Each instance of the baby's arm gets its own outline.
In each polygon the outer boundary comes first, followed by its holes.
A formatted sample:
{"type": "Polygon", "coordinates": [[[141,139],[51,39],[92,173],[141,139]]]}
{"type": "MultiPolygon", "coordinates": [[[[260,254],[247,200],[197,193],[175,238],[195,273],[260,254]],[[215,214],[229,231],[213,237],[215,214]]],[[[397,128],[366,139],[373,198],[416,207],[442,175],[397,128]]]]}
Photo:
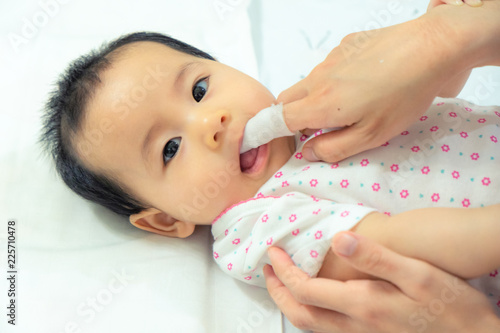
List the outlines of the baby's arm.
{"type": "MultiPolygon", "coordinates": [[[[372,213],[368,215],[354,228],[355,232],[365,235],[406,256],[417,258],[426,261],[451,273],[466,279],[473,278],[491,271],[500,266],[500,204],[485,207],[469,209],[453,208],[432,208],[413,210],[390,217],[380,213],[372,213]]],[[[367,276],[355,271],[349,266],[345,264],[330,251],[325,259],[319,276],[344,280],[355,278],[366,278],[367,276]]]]}

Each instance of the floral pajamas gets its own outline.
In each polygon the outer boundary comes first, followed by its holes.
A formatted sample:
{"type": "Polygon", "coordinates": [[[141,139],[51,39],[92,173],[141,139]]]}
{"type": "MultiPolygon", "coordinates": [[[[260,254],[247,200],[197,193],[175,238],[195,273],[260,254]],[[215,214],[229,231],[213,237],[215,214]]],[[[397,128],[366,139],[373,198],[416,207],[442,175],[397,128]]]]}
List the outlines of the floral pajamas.
{"type": "MultiPolygon", "coordinates": [[[[429,207],[476,207],[500,203],[500,111],[500,107],[475,106],[458,99],[436,99],[424,116],[407,130],[380,147],[358,154],[338,163],[309,162],[303,158],[300,152],[304,143],[310,138],[302,135],[296,137],[297,149],[291,159],[270,178],[253,198],[230,207],[213,222],[212,231],[215,239],[213,256],[221,269],[236,278],[251,284],[266,287],[262,271],[264,265],[270,262],[266,250],[272,245],[282,248],[291,256],[295,263],[311,276],[315,276],[319,271],[333,235],[342,230],[349,230],[369,213],[375,210],[390,215],[414,209],[429,207]]],[[[497,291],[488,290],[487,294],[500,307],[500,275],[494,272],[480,279],[483,285],[492,285],[497,291]]]]}

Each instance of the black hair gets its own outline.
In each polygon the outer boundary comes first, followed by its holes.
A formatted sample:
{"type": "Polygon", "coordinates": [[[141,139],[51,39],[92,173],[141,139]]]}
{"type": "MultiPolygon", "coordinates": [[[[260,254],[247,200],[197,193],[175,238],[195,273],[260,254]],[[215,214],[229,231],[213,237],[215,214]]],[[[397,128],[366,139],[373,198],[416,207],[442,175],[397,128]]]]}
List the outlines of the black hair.
{"type": "Polygon", "coordinates": [[[84,198],[99,204],[120,215],[127,216],[138,213],[149,207],[138,200],[123,186],[109,176],[91,171],[85,166],[77,152],[72,140],[81,128],[86,107],[101,82],[100,76],[112,63],[120,48],[131,43],[146,41],[157,42],[173,49],[196,57],[215,60],[212,56],[190,45],[163,34],[151,32],[137,32],[122,36],[115,40],[104,44],[100,48],[80,57],[71,63],[58,80],[55,88],[46,104],[43,116],[43,126],[40,141],[47,153],[52,156],[58,173],[69,188],[84,198]]]}

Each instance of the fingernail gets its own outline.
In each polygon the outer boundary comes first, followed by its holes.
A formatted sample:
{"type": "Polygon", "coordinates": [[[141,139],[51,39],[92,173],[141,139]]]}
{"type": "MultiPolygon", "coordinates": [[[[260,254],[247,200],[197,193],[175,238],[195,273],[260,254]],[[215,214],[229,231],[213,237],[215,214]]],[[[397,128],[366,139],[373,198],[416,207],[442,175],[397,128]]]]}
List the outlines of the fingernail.
{"type": "Polygon", "coordinates": [[[303,157],[307,159],[309,161],[314,162],[319,161],[319,159],[315,154],[312,148],[310,147],[304,147],[302,151],[302,153],[303,157]]]}
{"type": "Polygon", "coordinates": [[[340,233],[342,234],[338,234],[334,237],[333,242],[334,248],[336,252],[344,256],[351,256],[354,252],[357,246],[358,242],[356,238],[347,233],[340,233]]]}
{"type": "Polygon", "coordinates": [[[463,1],[461,0],[454,0],[456,1],[451,1],[451,3],[449,4],[460,6],[464,5],[463,1]]]}
{"type": "Polygon", "coordinates": [[[467,3],[469,6],[475,7],[478,7],[482,5],[482,1],[480,0],[471,0],[467,1],[467,3]]]}

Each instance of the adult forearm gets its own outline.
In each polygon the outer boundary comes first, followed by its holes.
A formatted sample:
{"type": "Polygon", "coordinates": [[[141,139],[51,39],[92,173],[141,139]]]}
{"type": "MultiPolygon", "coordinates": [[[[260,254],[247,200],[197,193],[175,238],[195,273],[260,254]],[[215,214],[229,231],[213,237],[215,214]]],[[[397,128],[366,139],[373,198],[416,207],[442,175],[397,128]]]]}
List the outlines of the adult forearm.
{"type": "Polygon", "coordinates": [[[420,18],[421,24],[431,28],[426,31],[435,31],[432,35],[428,36],[433,42],[435,47],[441,50],[441,59],[436,59],[446,71],[458,73],[472,68],[490,65],[500,65],[500,1],[496,0],[484,1],[482,7],[458,6],[452,6],[444,5],[435,7],[420,18]]]}

